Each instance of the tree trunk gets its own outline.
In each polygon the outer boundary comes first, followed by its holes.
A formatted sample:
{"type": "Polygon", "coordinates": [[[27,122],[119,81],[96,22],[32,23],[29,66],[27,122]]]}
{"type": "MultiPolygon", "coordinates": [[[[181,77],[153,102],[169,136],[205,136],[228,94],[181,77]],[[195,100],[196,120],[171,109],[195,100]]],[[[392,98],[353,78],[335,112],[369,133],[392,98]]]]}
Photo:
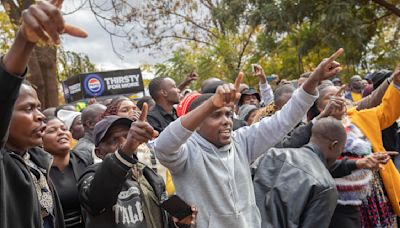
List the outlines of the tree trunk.
{"type": "MultiPolygon", "coordinates": [[[[56,57],[57,51],[55,47],[45,46],[36,46],[31,56],[28,66],[30,75],[29,75],[28,79],[31,83],[37,87],[38,98],[41,102],[43,108],[52,107],[58,106],[58,85],[56,75],[56,57]]],[[[1,4],[2,3],[7,13],[13,24],[18,25],[21,18],[21,14],[23,10],[27,8],[36,1],[32,0],[24,0],[16,2],[12,0],[1,0],[1,4]]]]}
{"type": "Polygon", "coordinates": [[[46,46],[40,47],[36,46],[30,60],[28,64],[29,70],[29,80],[32,84],[36,86],[39,100],[41,101],[43,108],[54,107],[58,106],[58,85],[56,77],[56,55],[57,51],[54,47],[46,46]]]}

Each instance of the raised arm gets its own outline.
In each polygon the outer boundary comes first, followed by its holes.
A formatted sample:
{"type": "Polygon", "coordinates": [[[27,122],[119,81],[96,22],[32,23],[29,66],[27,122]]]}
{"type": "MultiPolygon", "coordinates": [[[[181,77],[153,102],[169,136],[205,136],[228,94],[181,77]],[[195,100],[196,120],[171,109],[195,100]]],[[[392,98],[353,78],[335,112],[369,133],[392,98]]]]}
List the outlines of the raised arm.
{"type": "Polygon", "coordinates": [[[194,71],[194,70],[189,74],[188,74],[184,80],[184,81],[181,82],[178,86],[178,88],[181,92],[187,88],[192,82],[197,80],[198,76],[194,71]]]}
{"type": "Polygon", "coordinates": [[[181,118],[182,126],[190,131],[194,131],[202,122],[206,118],[211,114],[218,109],[226,106],[230,107],[234,106],[236,100],[240,99],[240,85],[242,81],[244,76],[243,72],[240,72],[236,80],[234,85],[230,84],[225,84],[217,88],[216,94],[209,99],[197,108],[185,115],[181,118]]]}
{"type": "Polygon", "coordinates": [[[187,140],[195,130],[199,127],[201,123],[215,111],[223,107],[228,106],[233,107],[235,101],[240,98],[239,87],[244,75],[241,71],[235,81],[235,85],[227,84],[218,87],[215,95],[211,97],[198,107],[186,114],[169,125],[160,135],[156,140],[154,144],[154,149],[157,157],[161,163],[169,169],[172,173],[181,171],[184,169],[188,156],[188,152],[185,148],[185,144],[187,140]]]}
{"type": "Polygon", "coordinates": [[[392,79],[393,78],[388,78],[375,90],[369,95],[358,102],[354,105],[357,106],[357,110],[360,111],[360,110],[373,108],[381,104],[383,98],[385,94],[391,83],[392,79]]]}
{"type": "Polygon", "coordinates": [[[340,49],[330,57],[322,61],[303,85],[302,87],[295,91],[292,97],[286,105],[279,111],[269,118],[265,118],[258,123],[252,125],[238,130],[234,134],[235,140],[246,148],[247,156],[250,163],[271,147],[280,142],[304,117],[317,98],[316,88],[320,81],[326,80],[340,72],[341,68],[339,63],[335,61],[343,52],[343,49],[340,49]]]}
{"type": "Polygon", "coordinates": [[[398,105],[400,102],[400,63],[396,68],[392,76],[393,77],[393,81],[386,92],[384,96],[381,104],[377,107],[373,109],[376,113],[378,117],[381,129],[381,130],[385,129],[393,124],[400,116],[400,105],[398,105]]]}
{"type": "Polygon", "coordinates": [[[254,64],[254,75],[258,77],[259,79],[259,88],[261,99],[260,105],[263,106],[265,106],[273,102],[274,98],[273,92],[271,87],[266,79],[266,76],[263,69],[260,65],[254,64]]]}
{"type": "Polygon", "coordinates": [[[22,83],[24,74],[31,51],[32,51],[33,45],[28,42],[22,36],[19,31],[15,40],[11,48],[4,57],[5,58],[0,59],[0,90],[2,94],[0,98],[0,148],[3,148],[7,140],[7,133],[14,105],[17,99],[19,93],[19,89],[22,83]]]}
{"type": "Polygon", "coordinates": [[[0,147],[3,147],[7,138],[7,132],[14,104],[18,95],[20,86],[24,78],[20,76],[24,76],[30,56],[35,44],[40,40],[47,41],[51,40],[55,43],[59,43],[59,35],[64,32],[67,33],[72,34],[77,31],[85,33],[83,31],[72,26],[65,27],[59,8],[63,2],[59,0],[54,0],[50,2],[42,1],[30,6],[29,8],[23,11],[22,18],[22,24],[10,49],[0,61],[0,90],[2,94],[0,98],[0,147]],[[75,32],[70,32],[72,28],[75,32]]]}

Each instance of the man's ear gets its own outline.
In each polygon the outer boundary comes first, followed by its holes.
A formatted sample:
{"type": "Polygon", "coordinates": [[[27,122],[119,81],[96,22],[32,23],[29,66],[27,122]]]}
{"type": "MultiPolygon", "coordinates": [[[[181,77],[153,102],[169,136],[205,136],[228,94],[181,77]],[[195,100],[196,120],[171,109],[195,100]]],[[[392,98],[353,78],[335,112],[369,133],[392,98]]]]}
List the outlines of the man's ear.
{"type": "Polygon", "coordinates": [[[160,91],[160,95],[163,96],[167,96],[168,94],[168,93],[165,89],[161,89],[160,91]]]}
{"type": "Polygon", "coordinates": [[[101,154],[99,149],[96,147],[94,150],[96,156],[101,159],[103,160],[104,156],[104,155],[101,154]]]}
{"type": "Polygon", "coordinates": [[[339,142],[336,140],[335,140],[331,142],[329,146],[329,148],[331,151],[335,151],[335,148],[336,150],[339,145],[339,142]]]}
{"type": "Polygon", "coordinates": [[[90,130],[94,130],[95,125],[96,125],[95,121],[88,120],[84,125],[84,127],[90,129],[90,130]]]}

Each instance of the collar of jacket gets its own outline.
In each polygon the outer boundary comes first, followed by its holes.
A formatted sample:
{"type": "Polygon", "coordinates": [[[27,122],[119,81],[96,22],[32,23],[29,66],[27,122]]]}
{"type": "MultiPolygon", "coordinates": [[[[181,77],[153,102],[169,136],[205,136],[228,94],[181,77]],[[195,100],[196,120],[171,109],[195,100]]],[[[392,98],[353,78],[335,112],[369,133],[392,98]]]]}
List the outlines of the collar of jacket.
{"type": "Polygon", "coordinates": [[[306,148],[310,150],[319,157],[322,162],[325,166],[325,167],[329,168],[328,167],[325,156],[324,155],[321,151],[319,147],[317,145],[309,143],[310,144],[305,145],[304,148],[306,148]]]}
{"type": "MultiPolygon", "coordinates": [[[[28,149],[27,153],[29,153],[30,158],[31,162],[32,160],[44,174],[47,175],[50,169],[53,159],[52,155],[51,155],[43,150],[43,149],[39,147],[36,147],[28,149]]],[[[12,150],[6,149],[5,151],[13,154],[14,157],[18,157],[23,163],[23,159],[22,156],[12,152],[12,150]]]]}
{"type": "Polygon", "coordinates": [[[83,138],[94,144],[94,138],[92,134],[88,132],[86,132],[85,131],[84,136],[83,138]]]}
{"type": "Polygon", "coordinates": [[[155,109],[163,116],[171,116],[176,117],[177,115],[176,116],[176,111],[174,107],[172,109],[172,113],[169,113],[165,111],[162,107],[157,104],[155,104],[154,109],[155,109]]]}
{"type": "Polygon", "coordinates": [[[32,161],[39,167],[46,171],[46,175],[48,175],[50,169],[53,162],[53,156],[39,147],[37,147],[30,149],[28,152],[30,155],[32,161]]]}

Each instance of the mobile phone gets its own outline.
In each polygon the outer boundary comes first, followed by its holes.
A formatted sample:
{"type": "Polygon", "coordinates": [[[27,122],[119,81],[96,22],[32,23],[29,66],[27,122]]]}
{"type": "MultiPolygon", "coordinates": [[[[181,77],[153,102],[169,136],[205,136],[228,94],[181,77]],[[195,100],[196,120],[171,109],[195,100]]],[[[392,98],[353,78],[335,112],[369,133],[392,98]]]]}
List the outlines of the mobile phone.
{"type": "Polygon", "coordinates": [[[272,75],[267,77],[266,78],[268,82],[270,82],[274,81],[277,77],[276,75],[272,75]]]}
{"type": "Polygon", "coordinates": [[[161,207],[166,210],[169,214],[181,220],[192,214],[192,210],[190,205],[189,205],[178,196],[177,195],[173,195],[173,196],[161,203],[161,207]]]}
{"type": "Polygon", "coordinates": [[[251,64],[252,74],[255,75],[256,74],[256,70],[257,66],[256,64],[251,64]]]}

